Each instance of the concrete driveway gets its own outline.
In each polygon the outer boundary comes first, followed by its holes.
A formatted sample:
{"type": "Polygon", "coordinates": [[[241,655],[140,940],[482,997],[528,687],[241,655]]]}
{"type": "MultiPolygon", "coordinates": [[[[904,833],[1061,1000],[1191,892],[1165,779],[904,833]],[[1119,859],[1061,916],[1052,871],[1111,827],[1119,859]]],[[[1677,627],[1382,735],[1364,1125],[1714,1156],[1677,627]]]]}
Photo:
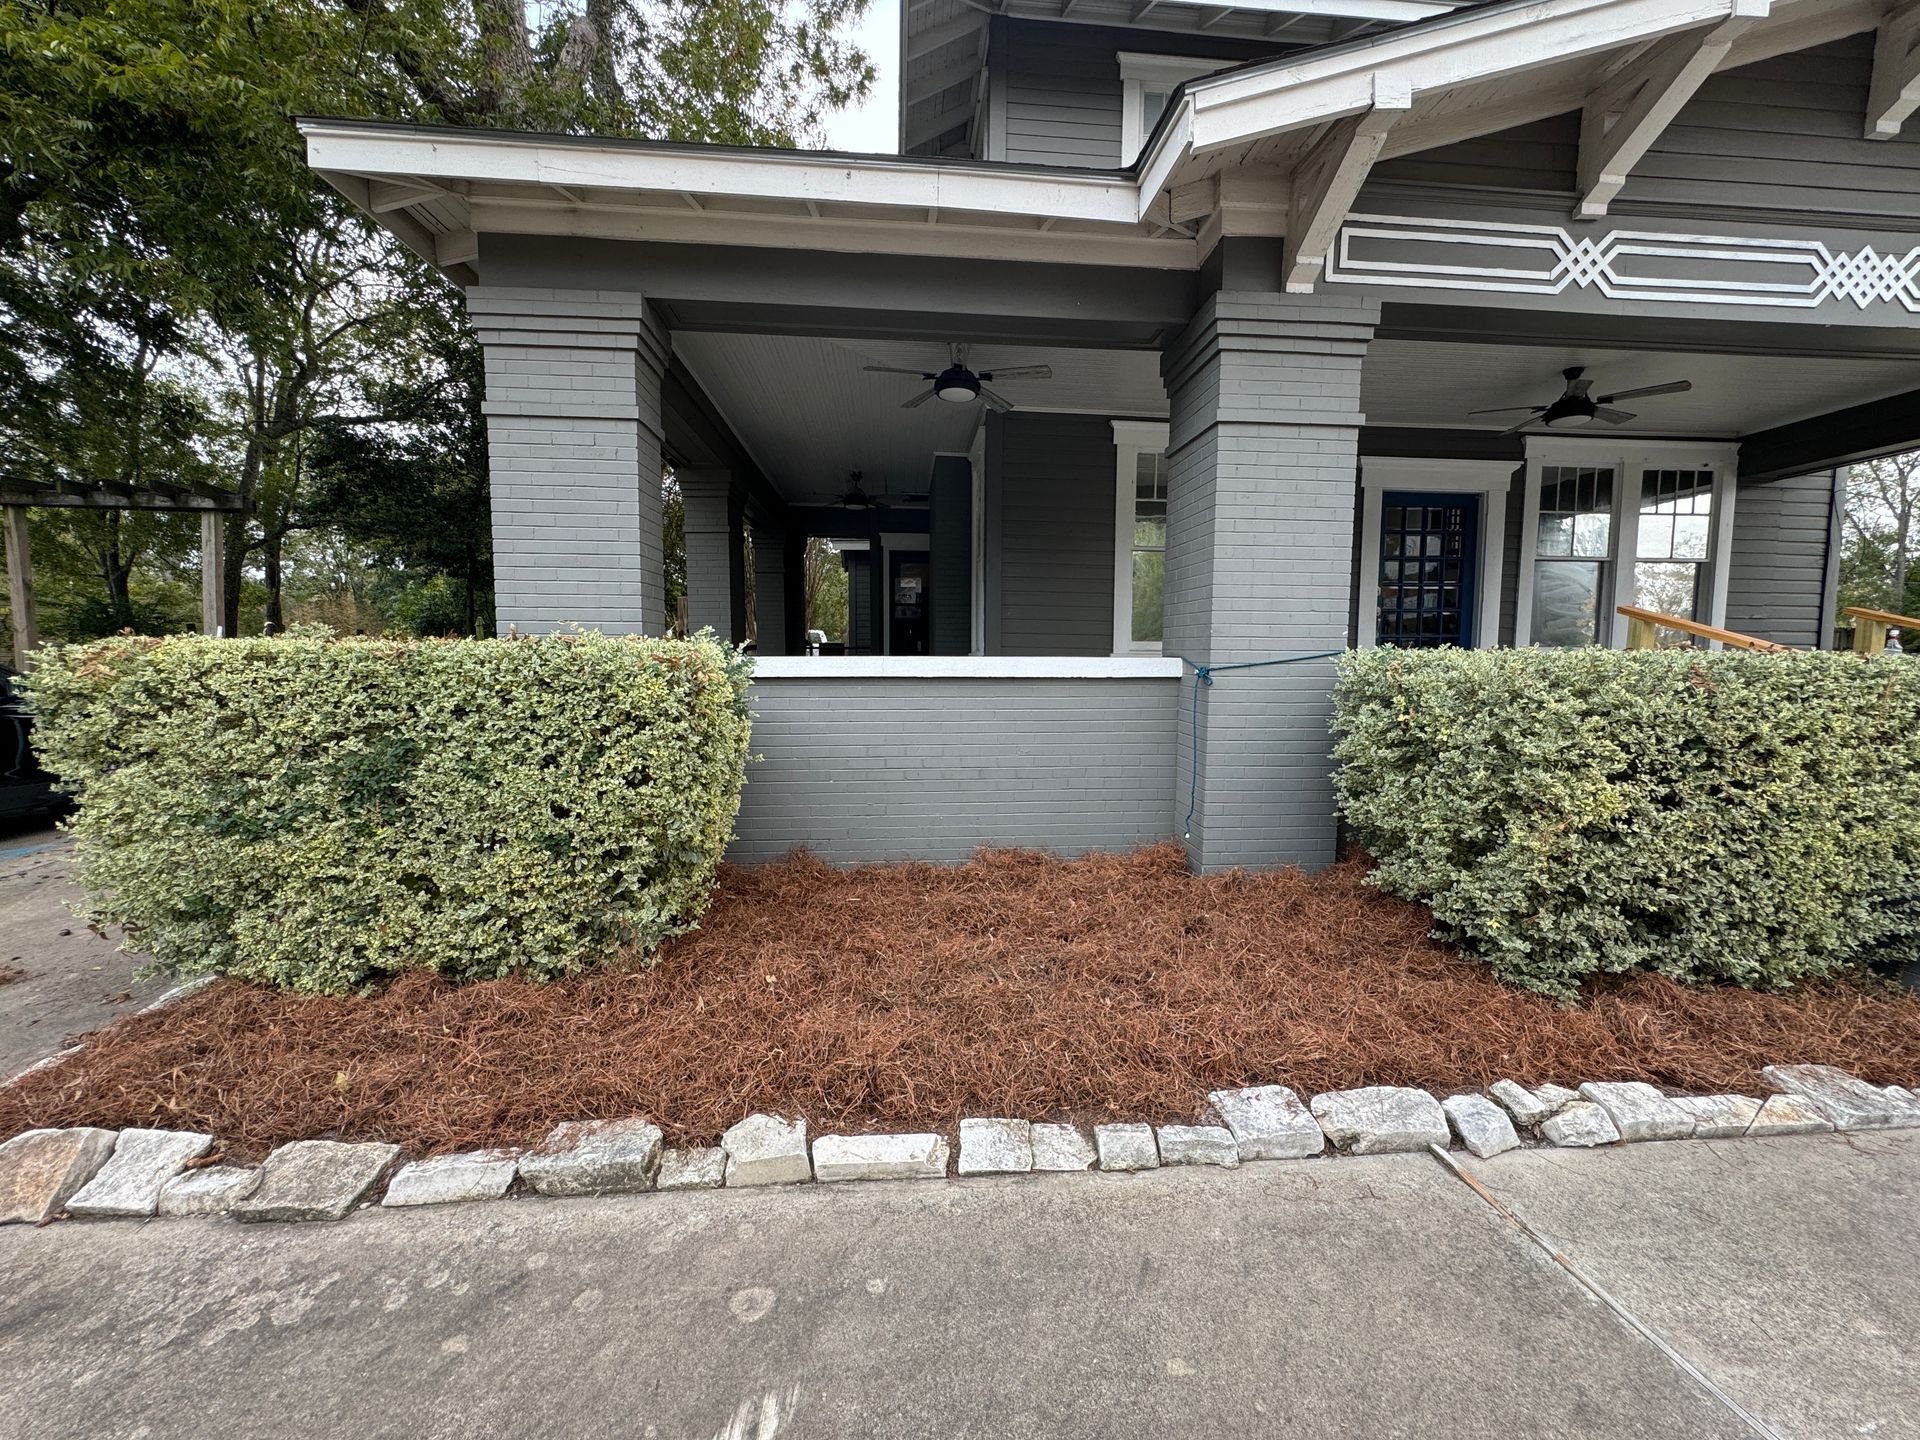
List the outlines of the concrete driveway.
{"type": "Polygon", "coordinates": [[[81,895],[69,876],[72,843],[65,834],[41,822],[0,824],[0,1081],[67,1045],[69,1041],[155,999],[169,987],[165,980],[141,981],[133,978],[145,959],[117,950],[117,939],[92,934],[67,907],[81,895]]]}
{"type": "Polygon", "coordinates": [[[1494,1193],[1699,1371],[1690,1375],[1432,1156],[1261,1163],[1230,1172],[1192,1170],[662,1195],[363,1213],[337,1226],[246,1227],[218,1220],[0,1230],[0,1436],[297,1437],[1248,1436],[1438,1439],[1920,1436],[1920,1133],[1641,1145],[1591,1153],[1533,1151],[1470,1164],[1494,1193]]]}

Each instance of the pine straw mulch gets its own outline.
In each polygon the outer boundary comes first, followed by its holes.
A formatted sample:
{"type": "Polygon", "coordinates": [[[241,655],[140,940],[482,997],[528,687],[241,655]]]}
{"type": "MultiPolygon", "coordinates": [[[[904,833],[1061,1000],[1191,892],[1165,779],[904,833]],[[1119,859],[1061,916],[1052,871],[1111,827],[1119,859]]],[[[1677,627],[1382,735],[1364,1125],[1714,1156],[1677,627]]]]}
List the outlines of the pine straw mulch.
{"type": "Polygon", "coordinates": [[[0,1137],[40,1125],[158,1126],[210,1130],[240,1157],[298,1138],[385,1139],[419,1153],[538,1140],[557,1120],[643,1114],[679,1141],[707,1142],[756,1109],[806,1117],[816,1130],[953,1129],[960,1115],[1191,1120],[1212,1088],[1278,1081],[1305,1093],[1385,1082],[1448,1092],[1512,1076],[1529,1083],[1638,1078],[1685,1091],[1754,1090],[1767,1062],[1826,1061],[1882,1084],[1920,1082],[1920,998],[1865,983],[1812,985],[1788,996],[1684,987],[1647,975],[1600,985],[1575,1009],[1511,988],[1429,938],[1426,911],[1371,889],[1360,859],[1311,877],[1294,872],[1191,877],[1171,845],[1067,863],[1026,852],[985,852],[967,865],[832,868],[810,857],[726,873],[702,929],[667,946],[658,966],[619,965],[550,986],[510,980],[453,987],[425,974],[406,976],[370,999],[297,998],[232,981],[94,1034],[82,1055],[0,1092],[0,1137]]]}

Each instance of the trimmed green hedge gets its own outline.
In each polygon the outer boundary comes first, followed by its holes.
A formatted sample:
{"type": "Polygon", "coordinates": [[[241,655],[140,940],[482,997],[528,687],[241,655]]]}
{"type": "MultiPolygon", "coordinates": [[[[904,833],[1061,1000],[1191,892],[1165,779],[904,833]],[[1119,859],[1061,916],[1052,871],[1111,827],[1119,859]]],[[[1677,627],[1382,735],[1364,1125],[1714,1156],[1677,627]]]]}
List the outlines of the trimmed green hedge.
{"type": "Polygon", "coordinates": [[[1384,648],[1345,656],[1336,689],[1337,796],[1355,837],[1379,861],[1375,884],[1431,907],[1444,934],[1516,984],[1569,999],[1592,974],[1647,969],[1682,979],[1778,988],[1862,961],[1920,953],[1920,660],[1839,655],[1576,650],[1406,651],[1384,648]]]}
{"type": "Polygon", "coordinates": [[[174,975],[227,974],[313,992],[340,992],[418,966],[461,979],[565,976],[629,943],[648,949],[693,925],[707,905],[738,808],[748,750],[747,659],[706,637],[675,641],[583,635],[508,641],[126,638],[41,651],[30,683],[43,762],[81,792],[72,826],[93,921],[127,926],[130,941],[174,975]]]}

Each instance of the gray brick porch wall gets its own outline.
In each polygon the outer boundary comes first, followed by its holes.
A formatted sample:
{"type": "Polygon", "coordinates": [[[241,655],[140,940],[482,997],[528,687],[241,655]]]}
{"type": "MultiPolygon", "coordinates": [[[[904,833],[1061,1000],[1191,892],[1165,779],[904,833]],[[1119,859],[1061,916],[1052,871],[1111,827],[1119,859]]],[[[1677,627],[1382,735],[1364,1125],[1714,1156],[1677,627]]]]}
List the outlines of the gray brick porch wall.
{"type": "Polygon", "coordinates": [[[1175,713],[1180,682],[1172,678],[1080,679],[756,679],[752,693],[755,750],[729,859],[742,864],[773,860],[802,845],[833,864],[917,857],[945,863],[963,860],[982,844],[1040,847],[1062,854],[1127,849],[1169,838],[1167,799],[1177,766],[1175,713]]]}
{"type": "MultiPolygon", "coordinates": [[[[1350,295],[1292,295],[1222,291],[1209,298],[1162,362],[1171,404],[1165,653],[1203,664],[1233,664],[1345,648],[1347,637],[1362,360],[1379,315],[1377,301],[1350,295]]],[[[1197,794],[1188,846],[1193,867],[1206,872],[1232,866],[1325,865],[1335,857],[1335,829],[1329,732],[1332,660],[1225,673],[1200,698],[1197,742],[1191,731],[1191,674],[1184,681],[1178,715],[1182,764],[1197,743],[1197,794]]],[[[1189,808],[1185,773],[1174,788],[1176,824],[1189,808]]]]}
{"type": "Polygon", "coordinates": [[[668,336],[639,295],[559,289],[473,286],[466,292],[469,312],[485,353],[497,621],[499,629],[541,634],[573,623],[611,633],[661,633],[664,623],[661,496],[662,436],[660,381],[670,357],[668,336]]]}

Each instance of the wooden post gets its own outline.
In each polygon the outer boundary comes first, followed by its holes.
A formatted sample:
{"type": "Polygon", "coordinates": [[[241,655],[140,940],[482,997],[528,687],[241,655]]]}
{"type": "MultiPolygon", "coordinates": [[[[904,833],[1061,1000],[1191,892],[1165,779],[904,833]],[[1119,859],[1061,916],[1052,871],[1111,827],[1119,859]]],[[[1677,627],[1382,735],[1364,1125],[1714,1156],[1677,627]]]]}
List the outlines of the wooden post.
{"type": "Polygon", "coordinates": [[[30,652],[39,644],[32,576],[27,507],[19,505],[4,506],[4,554],[8,573],[14,668],[24,674],[31,666],[30,652]]]}
{"type": "Polygon", "coordinates": [[[1626,646],[1627,650],[1652,650],[1658,648],[1658,628],[1653,621],[1637,616],[1629,616],[1626,646]]]}
{"type": "Polygon", "coordinates": [[[1877,655],[1884,651],[1889,628],[1883,621],[1861,616],[1854,619],[1853,652],[1864,656],[1877,655]]]}
{"type": "Polygon", "coordinates": [[[224,605],[224,540],[225,516],[218,511],[203,512],[201,521],[202,621],[203,635],[221,636],[224,605]]]}

